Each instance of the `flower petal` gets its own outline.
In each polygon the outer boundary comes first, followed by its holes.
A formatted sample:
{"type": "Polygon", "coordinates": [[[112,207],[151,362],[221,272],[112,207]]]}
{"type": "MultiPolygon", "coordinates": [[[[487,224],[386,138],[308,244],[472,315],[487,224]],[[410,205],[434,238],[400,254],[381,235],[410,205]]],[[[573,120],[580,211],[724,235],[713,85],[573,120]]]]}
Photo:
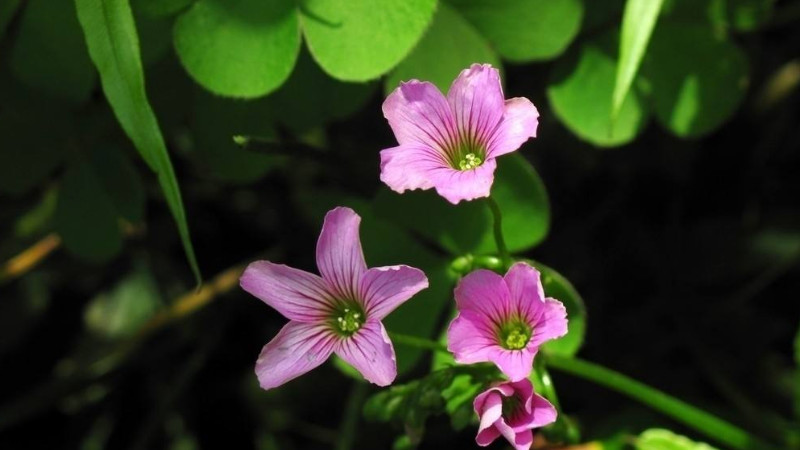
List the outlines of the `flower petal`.
{"type": "Polygon", "coordinates": [[[333,350],[335,339],[331,331],[325,324],[311,324],[289,321],[271,341],[264,346],[256,363],[255,370],[261,386],[265,390],[277,387],[317,367],[327,360],[333,350]]]}
{"type": "Polygon", "coordinates": [[[476,441],[477,445],[484,447],[489,445],[500,436],[500,432],[498,431],[496,427],[492,426],[492,427],[479,431],[476,437],[476,441]]]}
{"type": "Polygon", "coordinates": [[[348,338],[340,340],[335,352],[363,375],[365,379],[379,386],[387,386],[393,382],[397,373],[397,369],[394,349],[383,325],[378,321],[367,321],[361,329],[348,338]]]}
{"type": "Polygon", "coordinates": [[[526,429],[528,430],[517,431],[513,442],[513,446],[515,450],[530,450],[533,440],[533,434],[531,429],[526,429]]]}
{"type": "Polygon", "coordinates": [[[365,312],[370,319],[381,320],[403,303],[420,291],[428,287],[428,279],[421,270],[404,265],[371,268],[367,270],[361,279],[360,294],[365,303],[365,312]]]}
{"type": "Polygon", "coordinates": [[[489,356],[498,345],[493,326],[485,317],[473,311],[466,310],[461,312],[451,323],[447,332],[447,349],[454,354],[455,361],[461,364],[467,364],[490,361],[489,356]]]}
{"type": "Polygon", "coordinates": [[[536,428],[548,425],[556,421],[557,417],[557,412],[554,406],[547,400],[543,397],[535,393],[532,398],[532,420],[529,424],[529,427],[536,428]]]}
{"type": "Polygon", "coordinates": [[[458,312],[471,311],[476,312],[483,322],[487,324],[500,324],[510,315],[510,293],[503,277],[489,270],[481,269],[470,273],[460,281],[454,291],[458,312]]]}
{"type": "Polygon", "coordinates": [[[467,201],[489,196],[494,179],[494,172],[496,168],[496,163],[495,159],[488,159],[479,166],[470,170],[458,170],[447,167],[430,172],[432,176],[432,182],[438,194],[446,199],[453,204],[458,204],[462,199],[467,201]]]}
{"type": "Polygon", "coordinates": [[[480,445],[487,445],[496,438],[499,434],[488,433],[488,435],[484,435],[484,440],[491,437],[485,444],[481,444],[481,436],[486,430],[495,428],[494,425],[497,420],[501,418],[503,406],[502,402],[503,396],[495,390],[490,389],[476,397],[473,404],[475,411],[478,414],[480,422],[476,441],[480,445]]]}
{"type": "Polygon", "coordinates": [[[487,147],[487,158],[494,158],[515,151],[531,137],[536,137],[539,113],[534,105],[526,98],[516,97],[505,101],[503,117],[489,140],[487,147]]]}
{"type": "Polygon", "coordinates": [[[352,209],[344,207],[337,207],[327,213],[325,217],[323,226],[318,240],[316,252],[316,262],[323,279],[340,299],[356,300],[361,276],[366,270],[366,264],[364,258],[359,235],[359,227],[361,219],[352,209]]]}
{"type": "Polygon", "coordinates": [[[512,381],[519,381],[528,377],[532,369],[533,363],[537,348],[531,348],[529,344],[529,347],[521,350],[506,350],[497,345],[488,355],[488,359],[496,364],[499,369],[512,381]]]}
{"type": "Polygon", "coordinates": [[[512,310],[518,313],[532,326],[534,321],[539,315],[541,309],[545,306],[544,301],[545,296],[540,279],[540,273],[534,268],[528,264],[523,262],[517,262],[509,269],[504,278],[511,294],[510,298],[511,300],[512,310]]]}
{"type": "Polygon", "coordinates": [[[439,150],[443,152],[457,136],[455,123],[450,107],[442,94],[432,83],[415,80],[411,80],[400,84],[385,100],[382,107],[384,115],[393,131],[399,144],[421,144],[426,147],[439,150]]]}
{"type": "Polygon", "coordinates": [[[473,142],[486,144],[492,136],[494,131],[504,114],[505,104],[498,70],[487,64],[473,64],[470,68],[463,70],[452,84],[447,97],[459,130],[461,139],[467,139],[473,142]]]}
{"type": "Polygon", "coordinates": [[[267,261],[257,261],[248,265],[240,279],[240,284],[243,289],[266,303],[288,319],[303,322],[314,322],[325,318],[332,307],[326,284],[319,276],[297,269],[267,261]]]}
{"type": "Polygon", "coordinates": [[[399,193],[409,190],[420,189],[425,190],[433,187],[433,178],[436,171],[450,167],[442,155],[437,151],[422,144],[410,143],[382,150],[380,154],[381,161],[380,166],[380,179],[393,190],[399,193]]]}
{"type": "Polygon", "coordinates": [[[528,349],[537,348],[544,342],[553,339],[566,335],[568,330],[568,324],[566,308],[560,301],[550,298],[546,298],[543,306],[536,321],[533,326],[533,334],[528,345],[528,349]]]}

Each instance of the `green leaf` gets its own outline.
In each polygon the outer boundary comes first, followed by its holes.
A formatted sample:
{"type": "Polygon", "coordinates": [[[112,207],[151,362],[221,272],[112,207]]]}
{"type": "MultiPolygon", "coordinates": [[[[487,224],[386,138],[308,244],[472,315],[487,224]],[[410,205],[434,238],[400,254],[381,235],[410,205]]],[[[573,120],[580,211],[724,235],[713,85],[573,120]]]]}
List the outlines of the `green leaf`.
{"type": "Polygon", "coordinates": [[[635,76],[639,68],[664,0],[627,0],[623,19],[616,76],[616,80],[612,97],[612,119],[618,115],[624,100],[632,85],[635,76]]]}
{"type": "Polygon", "coordinates": [[[390,70],[406,57],[421,37],[432,19],[437,0],[312,0],[303,2],[301,9],[302,26],[309,50],[316,61],[326,72],[335,78],[347,81],[364,81],[377,78],[390,70]]]}
{"type": "Polygon", "coordinates": [[[475,63],[488,63],[495,67],[502,67],[499,58],[478,31],[458,13],[446,4],[442,3],[438,8],[431,25],[422,39],[410,54],[387,76],[384,86],[387,93],[392,91],[403,81],[415,78],[432,82],[445,94],[460,71],[475,63]]]}
{"type": "Polygon", "coordinates": [[[31,238],[37,235],[40,236],[46,233],[52,226],[52,221],[55,211],[58,195],[58,189],[54,187],[46,190],[43,194],[41,201],[23,215],[16,220],[14,227],[14,233],[15,237],[24,238],[31,238]]]}
{"type": "Polygon", "coordinates": [[[168,17],[176,14],[181,11],[186,9],[196,1],[194,0],[132,0],[131,5],[134,11],[148,16],[152,18],[159,18],[168,17]]]}
{"type": "Polygon", "coordinates": [[[612,95],[616,76],[616,61],[614,56],[617,40],[616,35],[607,33],[584,43],[566,58],[559,59],[552,73],[547,94],[555,114],[563,124],[581,139],[601,147],[608,147],[622,145],[632,141],[646,122],[647,114],[642,101],[634,88],[630,90],[623,101],[615,122],[611,120],[612,95]]]}
{"type": "Polygon", "coordinates": [[[158,175],[158,179],[178,228],[187,258],[198,283],[201,279],[189,234],[188,226],[178,185],[161,131],[147,99],[136,31],[132,13],[127,0],[76,0],[79,19],[83,28],[91,57],[99,71],[104,92],[120,124],[146,162],[158,175]]]}
{"type": "MultiPolygon", "coordinates": [[[[418,191],[408,192],[401,195],[383,189],[375,199],[376,214],[401,226],[405,227],[438,244],[444,249],[455,255],[470,253],[493,253],[497,251],[493,235],[493,220],[491,212],[483,200],[479,200],[452,205],[431,190],[422,192],[418,191]]],[[[498,165],[492,190],[492,196],[498,204],[503,215],[503,231],[509,251],[519,252],[529,249],[542,241],[548,232],[550,219],[549,206],[544,186],[534,168],[520,154],[516,153],[498,159],[498,165]]]]}
{"type": "Polygon", "coordinates": [[[111,340],[130,337],[139,332],[140,327],[162,307],[162,300],[151,271],[145,264],[140,262],[132,272],[126,276],[110,290],[96,295],[86,306],[84,312],[84,320],[87,330],[99,337],[111,340]]]}
{"type": "Polygon", "coordinates": [[[649,429],[640,434],[635,442],[635,450],[715,450],[715,448],[707,444],[695,442],[684,436],[676,434],[671,431],[664,429],[649,429]]]}
{"type": "Polygon", "coordinates": [[[243,149],[233,142],[232,135],[252,135],[262,137],[272,137],[276,135],[273,125],[268,119],[270,112],[270,104],[264,99],[253,101],[243,101],[216,97],[198,89],[194,101],[194,114],[191,126],[194,139],[193,151],[203,168],[209,172],[212,177],[229,182],[242,183],[251,183],[261,178],[277,165],[277,158],[273,155],[263,154],[243,149]]]}
{"type": "Polygon", "coordinates": [[[20,4],[20,0],[6,0],[0,4],[0,38],[2,38],[8,25],[14,17],[18,9],[20,4]]]}
{"type": "Polygon", "coordinates": [[[106,262],[115,256],[122,248],[122,240],[114,205],[109,197],[104,191],[103,185],[89,164],[85,161],[77,159],[68,166],[63,177],[55,213],[55,227],[63,242],[65,248],[80,258],[93,263],[106,262]]]}
{"type": "Polygon", "coordinates": [[[0,302],[0,355],[10,350],[18,349],[26,337],[36,330],[36,326],[43,317],[51,300],[50,279],[41,272],[33,271],[22,277],[16,287],[16,295],[12,294],[7,290],[4,296],[4,301],[0,302]]]}
{"type": "Polygon", "coordinates": [[[756,31],[771,18],[773,12],[774,0],[666,0],[664,7],[665,16],[677,23],[695,22],[699,24],[710,24],[715,30],[724,34],[731,29],[744,32],[756,31]]]}
{"type": "Polygon", "coordinates": [[[72,0],[29,0],[21,17],[18,36],[11,51],[10,65],[14,74],[27,85],[50,95],[75,103],[81,103],[87,100],[96,82],[96,75],[91,64],[76,16],[75,5],[72,0]]]}
{"type": "Polygon", "coordinates": [[[103,191],[111,200],[117,213],[121,217],[134,224],[143,222],[146,197],[143,184],[135,168],[121,151],[114,147],[96,147],[91,154],[91,162],[94,171],[102,185],[103,191]]]}
{"type": "Polygon", "coordinates": [[[307,52],[302,51],[291,77],[280,89],[268,97],[273,113],[274,119],[298,134],[315,127],[325,125],[328,121],[343,119],[353,114],[362,108],[375,92],[376,83],[345,83],[334,79],[322,71],[307,52]]]}
{"type": "Polygon", "coordinates": [[[758,29],[767,22],[772,17],[774,0],[725,0],[724,17],[725,23],[739,31],[754,31],[758,29]]]}
{"type": "Polygon", "coordinates": [[[191,76],[206,89],[219,95],[252,99],[276,90],[289,76],[294,66],[300,47],[300,34],[298,16],[292,0],[199,0],[176,20],[174,31],[174,45],[181,62],[191,76]]]}
{"type": "Polygon", "coordinates": [[[499,0],[495,1],[475,0],[451,0],[452,4],[487,38],[502,57],[512,62],[523,62],[552,59],[563,53],[579,32],[583,13],[583,2],[579,0],[499,0]]]}
{"type": "Polygon", "coordinates": [[[682,137],[699,137],[712,131],[724,123],[736,110],[743,99],[748,82],[748,66],[746,56],[736,45],[717,36],[709,26],[697,24],[675,23],[663,21],[653,35],[649,50],[642,67],[642,74],[648,81],[652,90],[654,112],[657,120],[675,134],[682,137]]]}
{"type": "Polygon", "coordinates": [[[545,343],[542,347],[545,352],[565,356],[575,356],[584,342],[586,331],[586,309],[583,299],[570,282],[555,270],[541,263],[534,261],[527,261],[540,272],[542,285],[546,296],[560,300],[566,307],[568,320],[568,333],[564,336],[555,340],[545,343]]]}

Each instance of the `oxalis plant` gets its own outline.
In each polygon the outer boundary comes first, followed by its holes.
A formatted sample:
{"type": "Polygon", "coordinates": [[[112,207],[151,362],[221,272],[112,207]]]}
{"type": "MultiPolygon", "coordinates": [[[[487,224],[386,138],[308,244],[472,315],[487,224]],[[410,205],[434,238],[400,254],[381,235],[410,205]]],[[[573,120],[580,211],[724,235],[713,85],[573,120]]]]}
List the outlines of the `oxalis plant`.
{"type": "MultiPolygon", "coordinates": [[[[239,280],[242,288],[290,320],[264,347],[256,360],[255,373],[263,390],[275,389],[316,368],[335,354],[363,379],[384,389],[366,401],[363,412],[368,419],[401,423],[405,432],[395,441],[395,448],[415,448],[424,438],[425,421],[429,415],[449,414],[455,429],[473,426],[477,446],[487,446],[501,438],[517,450],[529,450],[537,438],[542,445],[573,444],[580,440],[576,426],[559,403],[549,369],[563,371],[625,394],[725,445],[735,448],[774,448],[770,444],[712,414],[612,370],[578,358],[548,351],[547,342],[566,338],[570,332],[568,308],[559,299],[548,296],[541,279],[546,267],[530,260],[518,260],[509,251],[504,240],[501,209],[491,195],[498,158],[517,150],[537,133],[539,111],[526,97],[504,98],[499,71],[488,64],[474,64],[460,73],[445,96],[430,82],[415,80],[403,82],[383,102],[383,113],[399,144],[380,152],[380,180],[398,194],[417,189],[432,189],[453,205],[471,201],[484,203],[493,217],[496,255],[458,258],[450,268],[458,280],[452,296],[453,317],[438,341],[387,331],[382,322],[404,303],[418,301],[414,296],[430,286],[429,278],[409,260],[406,265],[367,267],[360,238],[361,217],[355,209],[339,206],[326,213],[316,246],[318,275],[271,261],[256,261],[249,264],[239,280]],[[398,386],[395,344],[435,352],[435,370],[423,377],[398,386]]],[[[658,429],[645,432],[636,444],[643,448],[711,448],[658,429]]]]}

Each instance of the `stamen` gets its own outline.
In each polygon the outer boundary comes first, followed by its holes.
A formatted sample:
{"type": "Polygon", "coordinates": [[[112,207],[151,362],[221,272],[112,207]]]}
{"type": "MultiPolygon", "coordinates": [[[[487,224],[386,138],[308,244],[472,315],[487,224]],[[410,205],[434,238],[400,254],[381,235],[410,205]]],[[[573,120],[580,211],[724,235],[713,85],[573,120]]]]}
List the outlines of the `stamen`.
{"type": "Polygon", "coordinates": [[[470,170],[475,168],[481,165],[483,161],[478,156],[473,153],[467,153],[464,158],[459,161],[459,168],[462,170],[470,170]]]}
{"type": "Polygon", "coordinates": [[[336,324],[343,335],[349,336],[351,335],[360,329],[364,322],[362,318],[362,314],[356,310],[352,310],[349,308],[344,308],[341,312],[340,316],[336,317],[336,324]]]}
{"type": "Polygon", "coordinates": [[[526,347],[531,337],[532,333],[530,326],[523,322],[517,320],[502,325],[499,330],[499,342],[502,347],[509,350],[519,350],[526,347]]]}

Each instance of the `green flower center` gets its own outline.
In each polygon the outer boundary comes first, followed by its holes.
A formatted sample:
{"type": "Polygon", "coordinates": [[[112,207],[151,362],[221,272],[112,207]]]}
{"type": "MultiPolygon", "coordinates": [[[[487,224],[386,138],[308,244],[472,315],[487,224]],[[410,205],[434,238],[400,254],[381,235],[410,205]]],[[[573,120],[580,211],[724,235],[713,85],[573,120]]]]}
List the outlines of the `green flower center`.
{"type": "Polygon", "coordinates": [[[532,335],[532,328],[523,322],[518,320],[505,324],[500,327],[499,334],[500,345],[504,348],[510,350],[519,350],[526,347],[532,335]]]}
{"type": "Polygon", "coordinates": [[[365,315],[361,309],[355,305],[349,304],[335,311],[333,321],[334,329],[342,335],[348,337],[352,335],[360,329],[364,323],[366,319],[365,315]]]}
{"type": "Polygon", "coordinates": [[[482,164],[482,159],[473,153],[467,153],[459,162],[459,169],[463,171],[468,170],[474,169],[482,164]]]}
{"type": "Polygon", "coordinates": [[[507,418],[513,417],[518,411],[523,402],[521,398],[515,393],[510,396],[502,398],[502,415],[507,418]]]}

